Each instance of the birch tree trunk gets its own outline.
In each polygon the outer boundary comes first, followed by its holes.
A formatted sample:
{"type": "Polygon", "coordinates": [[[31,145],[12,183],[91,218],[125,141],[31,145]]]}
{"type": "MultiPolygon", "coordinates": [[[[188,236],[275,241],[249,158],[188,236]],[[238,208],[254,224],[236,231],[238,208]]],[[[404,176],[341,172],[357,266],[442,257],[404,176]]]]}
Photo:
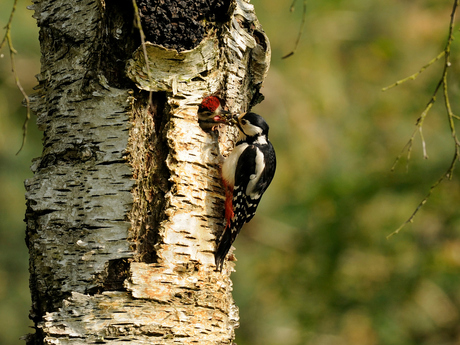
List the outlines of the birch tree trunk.
{"type": "MultiPolygon", "coordinates": [[[[252,5],[242,0],[222,1],[228,10],[219,22],[206,23],[204,35],[189,48],[180,42],[175,49],[167,49],[154,42],[141,46],[139,35],[133,24],[136,18],[131,2],[94,0],[35,0],[32,8],[40,30],[42,64],[37,93],[31,97],[39,128],[44,131],[42,156],[33,162],[34,177],[26,181],[27,227],[26,241],[30,252],[30,285],[32,297],[31,317],[35,324],[35,333],[26,337],[28,344],[88,344],[92,343],[125,344],[127,340],[135,344],[232,344],[238,322],[238,310],[233,301],[230,276],[234,263],[228,262],[221,273],[215,271],[213,252],[223,228],[223,193],[219,171],[222,158],[231,148],[233,133],[224,129],[204,131],[197,121],[197,107],[205,96],[218,93],[233,112],[246,111],[260,99],[259,89],[269,66],[270,52],[268,40],[256,18],[252,5]]],[[[161,16],[147,18],[143,21],[162,22],[161,16]]]]}

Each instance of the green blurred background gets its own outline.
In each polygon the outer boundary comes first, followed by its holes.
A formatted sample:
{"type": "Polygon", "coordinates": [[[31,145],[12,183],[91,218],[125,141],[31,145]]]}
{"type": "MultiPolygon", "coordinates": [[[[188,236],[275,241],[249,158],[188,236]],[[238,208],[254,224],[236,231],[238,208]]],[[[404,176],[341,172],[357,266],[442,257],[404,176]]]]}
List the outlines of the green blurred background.
{"type": "MultiPolygon", "coordinates": [[[[432,185],[448,169],[454,150],[441,95],[425,122],[424,132],[429,158],[424,161],[420,139],[416,138],[408,171],[404,158],[392,174],[390,168],[413,132],[415,122],[429,100],[442,72],[442,62],[431,67],[416,80],[383,93],[382,88],[417,71],[444,48],[453,0],[308,0],[304,30],[298,50],[289,59],[280,59],[293,49],[301,22],[302,0],[297,1],[294,13],[289,11],[291,0],[253,0],[258,16],[272,43],[272,65],[263,90],[266,100],[254,109],[267,118],[271,126],[270,136],[278,154],[278,172],[253,221],[244,228],[236,243],[237,272],[233,274],[235,298],[240,310],[241,323],[236,340],[239,345],[371,345],[376,344],[413,345],[460,345],[460,201],[459,172],[437,188],[415,220],[398,235],[386,240],[387,236],[408,218],[432,185]]],[[[4,48],[0,66],[0,318],[0,344],[22,344],[18,338],[29,331],[28,255],[24,240],[24,179],[31,176],[29,169],[31,159],[41,154],[40,134],[32,120],[25,149],[16,156],[22,137],[21,128],[25,113],[11,70],[8,53],[4,48]]],[[[36,83],[34,76],[39,70],[38,33],[31,11],[25,9],[29,2],[20,0],[12,31],[20,80],[29,94],[36,83]]],[[[459,89],[459,43],[454,41],[450,83],[450,94],[455,113],[460,114],[459,89]]],[[[12,1],[0,0],[0,26],[6,25],[12,1]]]]}

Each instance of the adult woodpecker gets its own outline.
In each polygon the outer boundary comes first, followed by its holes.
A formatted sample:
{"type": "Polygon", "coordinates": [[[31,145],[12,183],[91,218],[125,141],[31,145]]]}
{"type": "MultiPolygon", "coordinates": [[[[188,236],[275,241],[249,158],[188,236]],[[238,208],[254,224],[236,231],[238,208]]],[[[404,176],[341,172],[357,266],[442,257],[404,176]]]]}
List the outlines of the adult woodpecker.
{"type": "Polygon", "coordinates": [[[215,259],[217,270],[221,271],[226,256],[242,227],[247,222],[253,218],[261,198],[273,179],[276,167],[276,158],[274,149],[268,138],[269,126],[261,116],[254,113],[250,112],[228,118],[226,123],[230,125],[236,125],[239,131],[238,139],[233,150],[223,164],[222,169],[222,178],[226,193],[225,210],[226,225],[215,252],[215,259]]]}

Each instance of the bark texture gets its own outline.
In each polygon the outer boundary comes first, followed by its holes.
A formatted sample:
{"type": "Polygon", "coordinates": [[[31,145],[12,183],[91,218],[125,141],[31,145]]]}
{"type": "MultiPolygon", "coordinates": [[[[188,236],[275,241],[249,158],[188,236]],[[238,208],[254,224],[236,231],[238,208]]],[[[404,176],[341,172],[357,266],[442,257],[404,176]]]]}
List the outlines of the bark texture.
{"type": "Polygon", "coordinates": [[[205,132],[197,122],[198,105],[205,96],[218,93],[232,111],[245,111],[260,98],[259,89],[269,66],[269,43],[255,16],[252,5],[241,0],[228,3],[229,12],[225,22],[206,27],[204,38],[191,50],[170,49],[149,43],[136,49],[139,44],[138,35],[132,26],[134,9],[123,2],[36,0],[32,6],[40,29],[42,64],[37,94],[32,97],[39,127],[44,131],[43,153],[33,164],[34,177],[26,181],[27,215],[27,242],[30,253],[31,290],[33,302],[31,316],[36,326],[36,333],[28,336],[28,344],[75,344],[132,342],[136,344],[232,344],[239,314],[231,295],[232,285],[229,277],[234,264],[227,264],[222,273],[214,271],[215,241],[223,229],[223,197],[219,171],[222,158],[231,148],[232,133],[224,130],[205,132]]]}

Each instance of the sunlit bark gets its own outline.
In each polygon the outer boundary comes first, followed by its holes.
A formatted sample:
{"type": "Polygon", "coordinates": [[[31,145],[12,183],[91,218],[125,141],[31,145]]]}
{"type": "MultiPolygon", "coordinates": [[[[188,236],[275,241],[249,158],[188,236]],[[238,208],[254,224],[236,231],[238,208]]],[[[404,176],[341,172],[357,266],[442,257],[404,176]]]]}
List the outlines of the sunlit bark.
{"type": "Polygon", "coordinates": [[[204,96],[218,93],[232,112],[245,111],[260,98],[259,89],[268,69],[270,53],[269,43],[255,16],[252,5],[239,0],[232,4],[228,21],[211,30],[196,48],[179,52],[150,44],[136,49],[139,34],[133,27],[133,7],[116,2],[42,0],[32,5],[40,30],[42,65],[37,93],[31,99],[40,129],[44,131],[43,154],[33,164],[34,177],[26,181],[27,195],[27,242],[30,253],[31,290],[33,303],[31,314],[37,333],[27,336],[28,344],[75,344],[132,342],[138,344],[231,344],[238,324],[238,311],[233,301],[230,274],[235,264],[227,263],[222,273],[214,271],[215,241],[223,229],[222,209],[223,199],[220,172],[222,158],[231,148],[232,133],[223,129],[204,131],[197,121],[197,107],[204,96]]]}

